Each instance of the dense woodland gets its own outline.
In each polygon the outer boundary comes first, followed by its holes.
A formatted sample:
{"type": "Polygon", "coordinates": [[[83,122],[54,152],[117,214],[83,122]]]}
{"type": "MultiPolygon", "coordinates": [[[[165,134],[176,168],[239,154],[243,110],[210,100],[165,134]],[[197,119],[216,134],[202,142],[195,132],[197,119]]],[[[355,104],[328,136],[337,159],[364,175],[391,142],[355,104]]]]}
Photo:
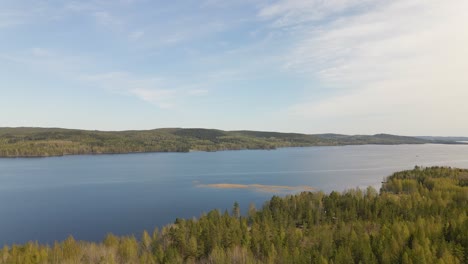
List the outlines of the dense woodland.
{"type": "Polygon", "coordinates": [[[177,219],[175,223],[149,233],[145,231],[137,238],[133,236],[118,237],[110,234],[100,243],[77,241],[71,237],[62,242],[44,246],[34,242],[21,245],[4,246],[0,253],[0,263],[220,263],[411,263],[468,263],[468,170],[437,167],[416,169],[396,173],[386,179],[379,193],[371,188],[364,190],[354,189],[340,193],[305,192],[285,197],[274,197],[258,210],[251,204],[246,215],[240,215],[240,206],[235,202],[231,212],[215,210],[203,215],[198,219],[177,219]]]}
{"type": "Polygon", "coordinates": [[[0,157],[39,157],[81,154],[89,154],[151,152],[177,152],[252,149],[273,149],[283,147],[318,146],[350,145],[367,144],[409,144],[442,143],[447,144],[456,143],[452,141],[443,141],[381,134],[370,136],[359,135],[355,136],[332,134],[323,134],[311,135],[292,133],[262,132],[254,131],[226,131],[210,129],[188,129],[172,128],[138,131],[122,131],[114,132],[64,129],[52,128],[0,128],[0,157]]]}

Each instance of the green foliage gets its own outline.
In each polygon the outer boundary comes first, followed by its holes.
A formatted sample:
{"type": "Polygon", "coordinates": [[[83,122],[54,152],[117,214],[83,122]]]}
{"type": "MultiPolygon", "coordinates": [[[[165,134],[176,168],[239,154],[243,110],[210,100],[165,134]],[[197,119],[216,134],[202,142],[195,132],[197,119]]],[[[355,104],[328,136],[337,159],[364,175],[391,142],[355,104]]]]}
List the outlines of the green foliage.
{"type": "MultiPolygon", "coordinates": [[[[429,143],[433,141],[416,138],[380,134],[372,136],[350,136],[329,134],[315,135],[309,135],[293,133],[260,132],[256,131],[225,131],[210,129],[161,129],[141,131],[124,131],[116,132],[94,131],[47,128],[0,128],[0,157],[35,157],[56,156],[80,154],[127,153],[148,152],[178,152],[201,151],[236,150],[245,149],[273,149],[283,147],[318,146],[369,144],[414,144],[429,143]]],[[[445,140],[443,143],[452,143],[445,140]]]]}
{"type": "Polygon", "coordinates": [[[5,246],[0,252],[0,263],[336,263],[468,263],[468,187],[466,183],[468,170],[454,169],[440,167],[426,168],[417,167],[413,170],[398,172],[387,178],[379,193],[370,187],[366,190],[353,189],[342,193],[334,192],[329,194],[305,192],[285,197],[274,197],[259,210],[250,205],[248,217],[239,216],[240,205],[235,203],[231,214],[214,210],[196,219],[177,219],[174,224],[163,227],[160,232],[157,228],[151,235],[144,231],[139,242],[133,237],[119,237],[109,234],[101,244],[75,241],[72,237],[51,247],[30,242],[24,245],[5,246]]]}

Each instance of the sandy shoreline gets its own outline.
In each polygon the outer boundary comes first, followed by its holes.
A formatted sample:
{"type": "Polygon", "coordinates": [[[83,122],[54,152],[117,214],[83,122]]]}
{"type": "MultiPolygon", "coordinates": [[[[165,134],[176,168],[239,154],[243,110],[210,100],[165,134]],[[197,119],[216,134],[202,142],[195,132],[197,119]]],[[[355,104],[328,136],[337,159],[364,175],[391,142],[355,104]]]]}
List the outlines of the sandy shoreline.
{"type": "Polygon", "coordinates": [[[207,188],[226,189],[251,189],[255,191],[269,192],[273,192],[273,193],[277,192],[294,191],[316,191],[316,189],[312,187],[303,185],[301,186],[296,186],[274,185],[251,184],[242,184],[222,183],[218,183],[214,184],[197,184],[197,187],[207,188]]]}

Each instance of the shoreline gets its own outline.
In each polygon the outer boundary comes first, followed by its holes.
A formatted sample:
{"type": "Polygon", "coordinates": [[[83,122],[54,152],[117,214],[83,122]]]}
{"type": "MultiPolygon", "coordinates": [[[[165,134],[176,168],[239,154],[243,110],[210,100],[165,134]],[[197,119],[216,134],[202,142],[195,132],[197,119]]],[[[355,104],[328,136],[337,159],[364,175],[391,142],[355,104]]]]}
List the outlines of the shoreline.
{"type": "Polygon", "coordinates": [[[197,150],[193,149],[188,151],[140,151],[118,152],[89,153],[83,153],[71,154],[67,153],[60,155],[42,155],[20,156],[1,156],[0,154],[0,159],[19,159],[23,158],[28,159],[32,159],[49,158],[56,157],[79,156],[90,156],[113,155],[126,155],[135,154],[158,153],[210,153],[230,151],[260,150],[271,151],[282,149],[293,148],[321,147],[333,147],[356,146],[390,146],[413,145],[468,145],[468,143],[461,142],[453,143],[452,142],[446,143],[439,142],[435,143],[413,143],[391,144],[379,144],[375,143],[361,144],[349,144],[321,145],[288,146],[272,148],[251,148],[229,149],[223,149],[210,151],[204,150],[197,150]]]}

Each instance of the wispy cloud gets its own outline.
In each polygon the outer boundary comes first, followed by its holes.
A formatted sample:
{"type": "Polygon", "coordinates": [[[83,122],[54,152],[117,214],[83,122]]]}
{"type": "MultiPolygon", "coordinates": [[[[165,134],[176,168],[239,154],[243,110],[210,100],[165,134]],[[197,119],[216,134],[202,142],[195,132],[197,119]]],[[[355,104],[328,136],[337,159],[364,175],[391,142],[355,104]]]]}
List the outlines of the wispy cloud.
{"type": "Polygon", "coordinates": [[[383,0],[330,0],[326,1],[318,0],[279,0],[267,5],[260,9],[259,16],[264,19],[269,19],[273,21],[272,25],[276,27],[294,26],[308,22],[310,22],[327,19],[334,15],[340,14],[357,10],[368,7],[370,4],[374,5],[383,0]]]}
{"type": "Polygon", "coordinates": [[[192,90],[189,90],[188,93],[190,95],[200,95],[207,94],[209,91],[205,89],[196,89],[192,90]]]}
{"type": "Polygon", "coordinates": [[[128,72],[106,72],[108,73],[96,74],[90,74],[81,76],[82,80],[91,84],[97,87],[106,89],[110,91],[122,94],[135,96],[142,100],[152,103],[163,109],[170,108],[175,106],[175,101],[179,92],[175,89],[164,88],[165,82],[163,78],[145,77],[137,76],[128,72]]]}
{"type": "Polygon", "coordinates": [[[135,31],[134,31],[129,34],[129,38],[134,41],[141,39],[145,34],[145,32],[141,30],[137,30],[135,31]]]}
{"type": "Polygon", "coordinates": [[[28,49],[12,52],[0,52],[0,58],[9,62],[18,64],[22,66],[24,70],[29,70],[37,72],[53,74],[57,76],[61,75],[69,78],[85,69],[92,69],[94,68],[90,58],[82,54],[63,54],[54,50],[40,47],[36,47],[28,49]]]}
{"type": "Polygon", "coordinates": [[[108,12],[109,11],[97,11],[93,13],[93,15],[99,25],[107,27],[113,30],[120,28],[124,24],[122,20],[108,12]]]}
{"type": "Polygon", "coordinates": [[[195,96],[201,96],[208,93],[208,88],[217,82],[208,76],[194,77],[190,79],[182,80],[178,81],[155,75],[148,76],[128,71],[103,71],[92,66],[97,64],[96,60],[79,54],[66,54],[46,48],[35,47],[34,48],[13,54],[4,54],[0,53],[0,60],[2,60],[21,65],[25,69],[38,73],[64,77],[70,81],[76,82],[83,86],[99,89],[103,89],[109,92],[137,98],[141,100],[155,105],[162,109],[175,108],[194,99],[195,96]],[[193,78],[205,80],[195,82],[193,78]]]}
{"type": "Polygon", "coordinates": [[[80,12],[84,12],[95,11],[96,7],[97,7],[97,3],[93,1],[67,1],[63,6],[63,10],[65,11],[80,12]]]}
{"type": "Polygon", "coordinates": [[[173,100],[176,95],[177,97],[177,93],[175,90],[165,89],[155,89],[139,88],[129,90],[130,94],[131,93],[142,99],[151,103],[153,103],[159,106],[160,108],[165,109],[171,108],[175,106],[173,100]]]}
{"type": "Polygon", "coordinates": [[[272,19],[272,25],[282,27],[300,24],[304,26],[305,20],[319,19],[326,21],[319,25],[309,24],[303,28],[295,35],[297,42],[285,56],[284,67],[289,70],[318,78],[324,87],[330,89],[332,96],[317,98],[311,95],[309,99],[290,107],[291,114],[318,121],[329,118],[348,118],[373,117],[372,124],[365,118],[355,125],[362,128],[391,126],[394,130],[398,124],[408,124],[408,130],[414,129],[421,121],[452,125],[453,117],[462,112],[468,112],[468,107],[463,98],[468,98],[466,63],[468,59],[468,31],[464,28],[468,23],[468,17],[463,13],[468,7],[468,1],[458,0],[441,2],[434,0],[401,0],[381,3],[377,6],[362,9],[363,1],[299,1],[281,1],[262,10],[258,16],[272,19]],[[337,17],[336,12],[346,12],[337,17]],[[313,7],[319,7],[314,12],[313,7]]]}
{"type": "Polygon", "coordinates": [[[51,57],[55,55],[50,51],[50,50],[42,48],[36,47],[31,49],[31,53],[33,57],[51,57]]]}
{"type": "MultiPolygon", "coordinates": [[[[239,126],[258,123],[255,118],[271,118],[271,129],[276,129],[281,122],[286,129],[305,131],[319,123],[322,130],[350,132],[350,128],[363,133],[383,127],[388,133],[399,126],[414,132],[422,122],[434,122],[446,127],[460,126],[457,117],[468,111],[468,105],[463,100],[468,97],[466,66],[468,59],[468,32],[465,28],[468,23],[468,17],[463,12],[468,9],[468,2],[464,0],[441,1],[437,0],[257,0],[222,1],[212,0],[178,2],[174,1],[118,0],[62,1],[0,0],[0,31],[8,41],[1,45],[0,58],[15,77],[8,81],[13,83],[22,76],[44,76],[45,85],[95,88],[126,96],[131,100],[137,98],[145,104],[173,110],[183,105],[185,109],[197,105],[197,100],[207,102],[250,101],[257,102],[255,115],[239,118],[239,126]]],[[[239,103],[235,102],[225,108],[234,118],[238,117],[239,103]]]]}
{"type": "Polygon", "coordinates": [[[4,28],[8,28],[14,26],[22,24],[25,22],[25,14],[18,11],[1,11],[0,9],[0,29],[4,28]]]}
{"type": "Polygon", "coordinates": [[[158,77],[153,77],[144,76],[126,71],[115,71],[100,73],[95,73],[99,70],[94,69],[95,60],[88,58],[84,58],[77,54],[72,55],[64,54],[48,49],[36,47],[21,53],[15,54],[0,54],[0,60],[4,60],[21,65],[26,69],[36,72],[42,72],[45,74],[52,74],[56,76],[62,76],[69,80],[77,82],[84,86],[107,90],[112,93],[116,93],[128,96],[136,97],[164,109],[177,106],[177,102],[182,101],[195,93],[202,94],[204,90],[194,90],[190,87],[186,89],[182,87],[174,85],[171,81],[158,77]]]}
{"type": "Polygon", "coordinates": [[[132,3],[128,1],[101,1],[97,0],[85,1],[66,1],[53,4],[47,1],[37,1],[29,0],[21,1],[5,0],[5,2],[0,4],[0,28],[5,27],[10,27],[20,25],[28,25],[53,21],[65,21],[77,16],[83,19],[90,17],[94,19],[97,25],[117,29],[124,26],[126,22],[123,18],[117,14],[117,11],[126,9],[132,3]]]}

